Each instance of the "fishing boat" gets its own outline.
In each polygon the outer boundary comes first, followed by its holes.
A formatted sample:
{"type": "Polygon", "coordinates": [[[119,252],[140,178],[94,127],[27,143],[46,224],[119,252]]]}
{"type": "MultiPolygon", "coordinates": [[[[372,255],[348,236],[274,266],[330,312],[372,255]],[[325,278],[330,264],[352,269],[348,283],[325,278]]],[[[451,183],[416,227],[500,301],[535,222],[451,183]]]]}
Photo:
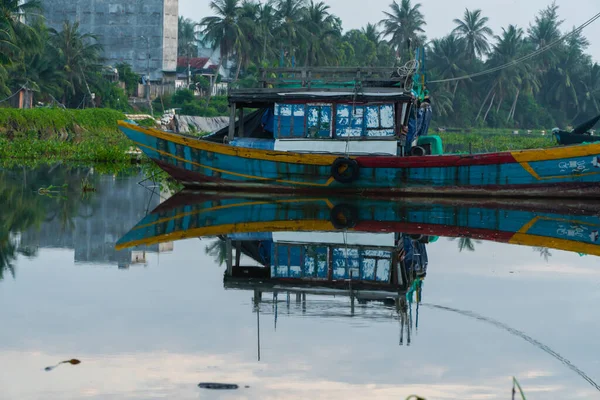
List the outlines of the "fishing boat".
{"type": "Polygon", "coordinates": [[[600,115],[592,119],[583,123],[571,131],[565,131],[555,128],[552,131],[557,141],[561,145],[569,145],[600,142],[600,136],[594,136],[590,131],[599,120],[600,122],[600,115]]]}
{"type": "Polygon", "coordinates": [[[426,134],[433,110],[419,69],[406,67],[400,69],[370,68],[296,68],[263,70],[258,89],[233,89],[229,91],[230,123],[225,130],[200,138],[139,126],[132,121],[119,121],[119,127],[145,154],[172,177],[188,188],[231,190],[257,190],[273,192],[382,193],[398,193],[404,195],[501,196],[516,197],[600,197],[600,143],[575,146],[481,154],[443,155],[441,138],[426,134]]]}
{"type": "Polygon", "coordinates": [[[561,131],[553,132],[556,138],[557,142],[561,145],[570,145],[600,142],[600,136],[595,136],[588,134],[576,134],[569,132],[561,131]]]}
{"type": "Polygon", "coordinates": [[[320,243],[357,244],[367,234],[374,234],[367,242],[376,245],[383,244],[391,248],[397,244],[400,234],[418,239],[431,236],[462,237],[535,247],[542,247],[600,256],[600,205],[594,202],[576,200],[566,203],[560,200],[538,199],[516,202],[508,199],[426,198],[380,198],[273,196],[267,197],[248,194],[240,195],[204,192],[183,191],[169,199],[149,214],[117,242],[116,249],[121,249],[205,236],[223,236],[260,234],[268,240],[278,236],[281,242],[302,240],[320,243]]]}

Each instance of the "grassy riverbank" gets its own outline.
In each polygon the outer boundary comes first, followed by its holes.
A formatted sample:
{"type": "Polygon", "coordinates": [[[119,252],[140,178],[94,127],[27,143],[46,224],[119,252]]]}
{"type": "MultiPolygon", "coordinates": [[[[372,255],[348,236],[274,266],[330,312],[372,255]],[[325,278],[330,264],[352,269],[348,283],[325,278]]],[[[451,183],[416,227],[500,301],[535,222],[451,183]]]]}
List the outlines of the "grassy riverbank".
{"type": "Polygon", "coordinates": [[[27,163],[34,163],[38,162],[49,163],[65,161],[84,162],[130,162],[130,156],[126,154],[132,144],[117,128],[117,121],[126,118],[122,112],[106,109],[66,110],[62,109],[38,109],[24,110],[0,108],[0,158],[3,162],[16,161],[27,163]]]}
{"type": "Polygon", "coordinates": [[[476,153],[494,152],[552,147],[557,145],[556,141],[552,135],[530,135],[521,133],[517,135],[506,133],[446,133],[438,133],[442,140],[445,153],[467,153],[471,152],[476,153]]]}
{"type": "MultiPolygon", "coordinates": [[[[132,158],[127,152],[133,145],[117,128],[117,121],[124,119],[125,115],[117,111],[106,109],[69,110],[59,109],[38,109],[24,110],[0,108],[0,166],[32,166],[59,162],[94,163],[116,163],[129,164],[132,158]]],[[[517,135],[502,131],[483,133],[479,132],[467,133],[443,132],[438,135],[443,139],[445,153],[476,153],[550,147],[556,145],[552,135],[527,134],[523,132],[517,135]]]]}

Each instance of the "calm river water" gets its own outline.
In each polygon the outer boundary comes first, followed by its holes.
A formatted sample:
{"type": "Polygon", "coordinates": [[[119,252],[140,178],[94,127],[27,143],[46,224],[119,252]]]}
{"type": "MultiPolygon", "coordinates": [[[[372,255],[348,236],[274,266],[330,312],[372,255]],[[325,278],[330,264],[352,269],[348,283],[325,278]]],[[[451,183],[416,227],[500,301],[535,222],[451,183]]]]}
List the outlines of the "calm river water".
{"type": "Polygon", "coordinates": [[[351,200],[332,211],[340,201],[333,199],[279,199],[235,198],[217,194],[195,193],[171,197],[137,172],[127,176],[102,175],[92,169],[0,170],[0,400],[59,399],[267,399],[348,398],[403,399],[415,394],[427,399],[511,399],[514,376],[528,399],[599,399],[600,347],[598,343],[600,294],[600,247],[596,248],[598,215],[593,206],[581,213],[529,206],[461,204],[402,203],[397,201],[351,200]],[[235,384],[237,389],[214,390],[197,386],[202,383],[235,384]],[[82,182],[87,181],[96,191],[82,194],[82,182]]]}

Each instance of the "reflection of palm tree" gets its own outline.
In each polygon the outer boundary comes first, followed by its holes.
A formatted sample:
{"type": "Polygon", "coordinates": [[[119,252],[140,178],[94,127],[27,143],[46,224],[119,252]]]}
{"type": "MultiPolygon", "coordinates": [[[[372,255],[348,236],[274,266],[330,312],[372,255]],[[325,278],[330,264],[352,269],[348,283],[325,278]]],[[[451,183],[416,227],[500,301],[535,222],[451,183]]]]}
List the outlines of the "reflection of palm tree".
{"type": "MultiPolygon", "coordinates": [[[[0,204],[2,204],[2,208],[0,208],[0,281],[8,271],[13,277],[15,274],[14,263],[19,253],[15,239],[15,234],[40,224],[45,215],[45,211],[38,197],[31,191],[25,190],[21,180],[16,178],[9,173],[3,171],[0,175],[0,204]]],[[[27,250],[25,254],[31,254],[27,250]]]]}
{"type": "Polygon", "coordinates": [[[18,249],[12,237],[8,237],[0,240],[0,281],[4,280],[4,274],[7,270],[14,279],[15,275],[15,268],[13,263],[17,260],[17,255],[21,255],[30,258],[37,256],[37,249],[29,248],[18,249]]]}
{"type": "Polygon", "coordinates": [[[548,248],[540,247],[534,247],[533,250],[535,252],[539,252],[541,257],[547,262],[552,255],[549,249],[548,248]]]}
{"type": "Polygon", "coordinates": [[[50,169],[37,169],[33,171],[23,170],[17,179],[11,172],[0,172],[0,203],[2,207],[0,211],[0,281],[7,272],[14,276],[15,272],[14,264],[19,254],[28,257],[36,257],[36,249],[22,248],[16,244],[15,235],[32,228],[40,226],[42,222],[60,218],[62,230],[71,230],[74,226],[73,217],[77,215],[82,218],[89,217],[89,212],[84,215],[80,211],[85,201],[75,191],[61,192],[55,196],[43,196],[38,194],[38,188],[43,187],[48,187],[50,182],[66,183],[70,188],[78,188],[81,180],[81,173],[88,173],[84,170],[73,170],[66,168],[59,168],[54,171],[50,169]]]}
{"type": "Polygon", "coordinates": [[[227,253],[225,240],[217,239],[205,247],[206,254],[216,258],[215,259],[219,266],[224,264],[226,260],[227,253]]]}
{"type": "Polygon", "coordinates": [[[450,238],[451,241],[456,241],[454,240],[458,239],[458,246],[460,253],[464,250],[470,251],[473,252],[475,251],[475,244],[477,243],[478,244],[482,242],[480,241],[471,239],[473,238],[465,237],[461,237],[459,238],[450,238]]]}
{"type": "Polygon", "coordinates": [[[4,280],[4,274],[7,270],[11,274],[14,279],[15,276],[15,269],[13,263],[16,258],[16,247],[13,241],[9,238],[6,238],[0,241],[0,281],[4,280]]]}

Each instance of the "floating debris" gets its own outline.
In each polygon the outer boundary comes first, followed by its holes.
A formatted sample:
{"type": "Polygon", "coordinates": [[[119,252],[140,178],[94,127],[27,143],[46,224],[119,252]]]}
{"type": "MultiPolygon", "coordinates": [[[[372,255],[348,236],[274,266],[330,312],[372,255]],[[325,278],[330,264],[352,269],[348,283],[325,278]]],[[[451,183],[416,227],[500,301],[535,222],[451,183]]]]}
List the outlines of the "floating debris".
{"type": "Polygon", "coordinates": [[[87,177],[82,180],[81,189],[83,193],[97,192],[94,186],[88,181],[87,177]]]}
{"type": "Polygon", "coordinates": [[[66,364],[77,365],[81,363],[81,361],[76,359],[70,359],[72,360],[63,361],[53,366],[46,367],[45,370],[46,371],[51,371],[59,366],[63,364],[66,364]]]}
{"type": "Polygon", "coordinates": [[[235,390],[239,388],[239,386],[235,384],[212,383],[199,383],[198,386],[199,387],[203,389],[218,390],[235,390]]]}

